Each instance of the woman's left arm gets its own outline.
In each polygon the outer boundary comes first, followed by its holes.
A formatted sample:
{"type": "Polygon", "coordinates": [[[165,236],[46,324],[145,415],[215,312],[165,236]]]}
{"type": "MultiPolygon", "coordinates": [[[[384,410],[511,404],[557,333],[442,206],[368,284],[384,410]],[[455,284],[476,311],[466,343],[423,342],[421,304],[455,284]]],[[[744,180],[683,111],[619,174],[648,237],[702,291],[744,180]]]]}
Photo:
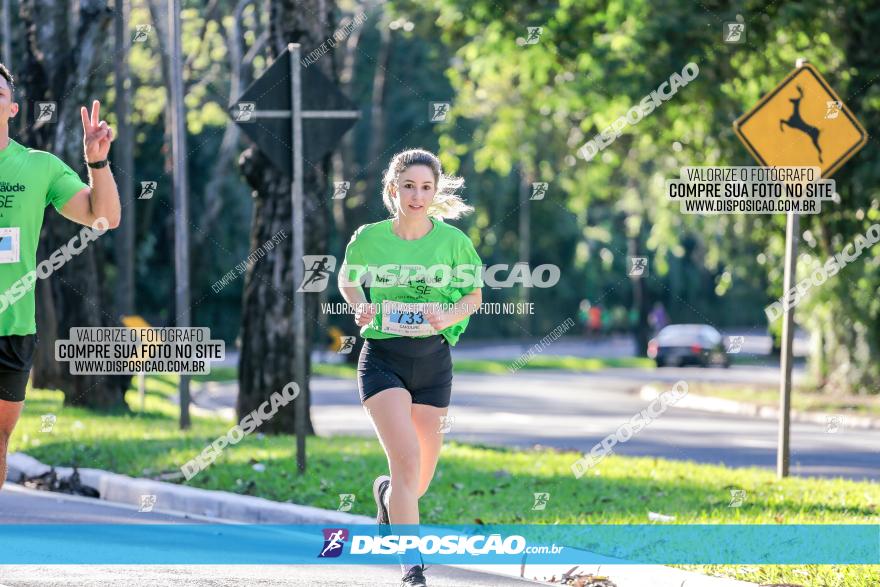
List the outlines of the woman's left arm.
{"type": "Polygon", "coordinates": [[[482,302],[482,297],[481,288],[478,287],[458,300],[450,310],[446,310],[430,312],[426,313],[426,318],[435,330],[440,331],[463,320],[476,311],[482,302]]]}

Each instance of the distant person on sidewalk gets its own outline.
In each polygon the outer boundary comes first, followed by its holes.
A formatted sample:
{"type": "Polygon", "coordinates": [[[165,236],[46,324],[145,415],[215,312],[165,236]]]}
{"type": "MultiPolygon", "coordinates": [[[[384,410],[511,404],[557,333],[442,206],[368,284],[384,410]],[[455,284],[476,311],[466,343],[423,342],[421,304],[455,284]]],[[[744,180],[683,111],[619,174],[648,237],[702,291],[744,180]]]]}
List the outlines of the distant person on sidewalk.
{"type": "MultiPolygon", "coordinates": [[[[381,475],[372,483],[379,524],[419,525],[419,499],[427,492],[438,461],[444,434],[452,425],[447,415],[452,391],[452,363],[450,349],[466,329],[470,315],[481,305],[481,261],[468,235],[443,221],[474,210],[453,193],[463,180],[443,175],[439,159],[430,152],[414,148],[394,155],[383,177],[383,201],[392,218],[358,227],[347,246],[339,284],[344,299],[356,308],[355,319],[364,341],[358,364],[358,386],[362,402],[374,426],[387,457],[390,475],[381,475]],[[370,304],[359,283],[368,275],[370,304]],[[427,268],[441,267],[440,273],[428,273],[427,268]],[[436,308],[435,303],[451,304],[449,308],[436,308]],[[444,279],[441,272],[456,279],[444,279]]],[[[425,587],[424,566],[420,555],[401,560],[403,587],[425,587]]]]}
{"type": "Polygon", "coordinates": [[[582,332],[585,337],[588,337],[590,333],[589,318],[589,313],[591,305],[588,299],[584,299],[579,303],[578,318],[582,328],[582,332]]]}
{"type": "Polygon", "coordinates": [[[602,324],[602,309],[600,305],[594,303],[589,310],[589,324],[590,332],[593,337],[597,337],[601,334],[602,324]]]}
{"type": "Polygon", "coordinates": [[[13,77],[4,65],[0,64],[0,199],[3,203],[0,213],[0,295],[5,295],[23,283],[28,284],[26,292],[0,311],[0,488],[5,480],[7,471],[6,458],[9,440],[22,410],[28,380],[37,344],[35,314],[34,273],[37,267],[36,254],[45,208],[51,204],[60,214],[73,221],[102,231],[118,226],[122,214],[117,188],[107,160],[114,131],[99,117],[100,103],[94,100],[91,113],[83,106],[81,111],[84,139],[84,153],[90,176],[90,186],[86,186],[69,166],[50,153],[26,148],[9,137],[9,120],[18,114],[19,107],[14,98],[13,77]]]}
{"type": "Polygon", "coordinates": [[[655,335],[666,326],[669,324],[669,319],[662,302],[656,302],[648,317],[648,321],[655,335]]]}

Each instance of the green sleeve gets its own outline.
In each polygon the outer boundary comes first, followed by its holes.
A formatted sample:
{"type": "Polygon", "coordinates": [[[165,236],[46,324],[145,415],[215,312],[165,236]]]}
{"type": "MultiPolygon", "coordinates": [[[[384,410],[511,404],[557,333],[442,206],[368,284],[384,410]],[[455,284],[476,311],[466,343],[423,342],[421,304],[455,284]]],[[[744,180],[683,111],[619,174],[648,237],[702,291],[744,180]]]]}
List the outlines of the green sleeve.
{"type": "Polygon", "coordinates": [[[88,187],[73,170],[56,156],[49,154],[47,171],[49,179],[49,185],[46,196],[46,206],[52,204],[59,212],[76,193],[88,187]]]}
{"type": "Polygon", "coordinates": [[[462,288],[458,288],[462,296],[466,295],[479,288],[483,288],[482,269],[482,261],[475,249],[472,242],[469,237],[463,235],[458,245],[455,258],[456,265],[468,265],[476,267],[473,271],[474,278],[474,282],[472,286],[462,288]]]}
{"type": "Polygon", "coordinates": [[[358,237],[363,229],[359,227],[353,234],[345,250],[345,255],[342,266],[340,270],[346,278],[352,281],[360,282],[366,272],[366,264],[361,249],[361,243],[358,242],[358,237]],[[360,266],[349,271],[348,268],[351,265],[360,266]]]}

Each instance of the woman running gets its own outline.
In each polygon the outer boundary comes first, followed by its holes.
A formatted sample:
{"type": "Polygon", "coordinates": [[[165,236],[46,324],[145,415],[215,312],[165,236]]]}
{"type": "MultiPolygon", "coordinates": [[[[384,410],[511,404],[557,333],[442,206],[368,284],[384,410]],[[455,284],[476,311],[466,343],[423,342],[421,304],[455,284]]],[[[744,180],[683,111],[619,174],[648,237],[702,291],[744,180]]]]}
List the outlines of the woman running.
{"type": "MultiPolygon", "coordinates": [[[[379,524],[419,525],[418,499],[426,492],[434,474],[442,443],[453,380],[450,350],[467,327],[469,316],[481,305],[482,263],[468,235],[443,221],[474,211],[454,193],[464,180],[442,174],[439,158],[425,150],[415,149],[401,152],[393,157],[383,177],[383,201],[392,218],[358,227],[347,246],[339,284],[344,299],[355,308],[355,320],[365,341],[358,362],[358,385],[361,399],[387,457],[390,475],[379,475],[372,484],[379,524]],[[365,277],[369,291],[369,303],[360,284],[365,277]]],[[[421,558],[401,560],[403,587],[425,587],[424,566],[421,558]]]]}

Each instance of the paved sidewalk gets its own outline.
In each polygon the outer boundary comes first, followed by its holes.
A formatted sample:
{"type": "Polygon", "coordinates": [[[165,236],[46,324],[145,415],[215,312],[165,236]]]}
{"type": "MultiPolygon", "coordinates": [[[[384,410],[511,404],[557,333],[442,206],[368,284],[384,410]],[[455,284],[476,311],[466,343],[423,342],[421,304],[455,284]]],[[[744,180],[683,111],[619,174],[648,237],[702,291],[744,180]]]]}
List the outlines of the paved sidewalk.
{"type": "MultiPolygon", "coordinates": [[[[742,402],[730,399],[698,395],[690,393],[675,403],[677,407],[718,413],[742,415],[777,421],[779,420],[780,410],[775,407],[742,402]]],[[[876,429],[880,431],[880,418],[851,414],[826,412],[814,412],[791,410],[790,416],[793,421],[806,422],[821,424],[831,429],[836,428],[876,429]]],[[[639,396],[648,402],[653,400],[663,391],[654,386],[648,385],[641,387],[639,396]]]]}

